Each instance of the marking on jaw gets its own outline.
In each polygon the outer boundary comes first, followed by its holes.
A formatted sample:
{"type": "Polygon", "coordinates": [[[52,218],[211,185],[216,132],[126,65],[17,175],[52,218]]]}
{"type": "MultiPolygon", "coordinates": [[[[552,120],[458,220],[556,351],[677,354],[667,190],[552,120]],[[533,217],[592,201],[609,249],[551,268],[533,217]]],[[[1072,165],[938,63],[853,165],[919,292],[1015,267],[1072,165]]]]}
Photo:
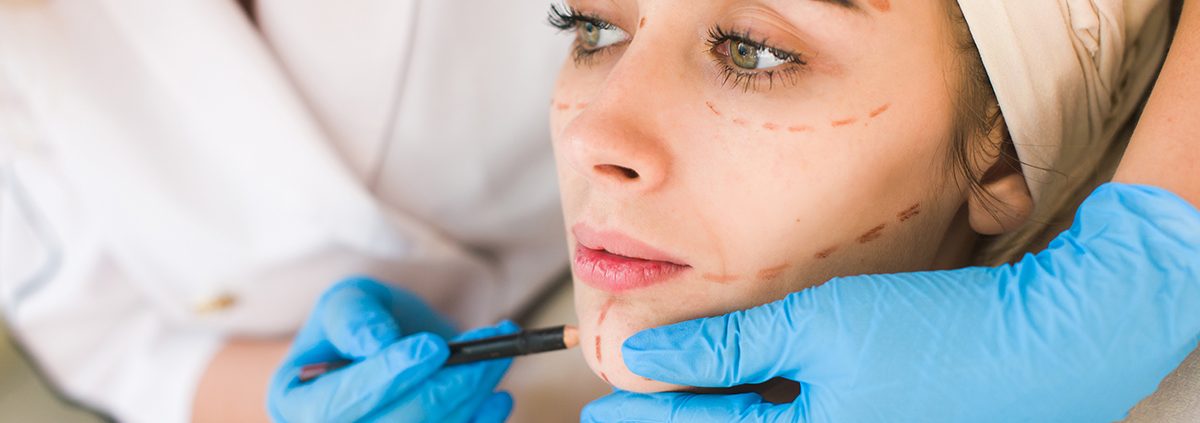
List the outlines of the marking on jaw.
{"type": "Polygon", "coordinates": [[[595,356],[598,364],[602,363],[601,340],[600,336],[596,336],[594,339],[595,356]]]}
{"type": "Polygon", "coordinates": [[[899,222],[904,222],[913,218],[921,213],[921,205],[918,203],[901,212],[897,214],[897,218],[899,222]]]}
{"type": "Polygon", "coordinates": [[[601,378],[607,383],[607,384],[612,385],[611,381],[609,379],[606,374],[602,371],[599,372],[601,378]]]}
{"type": "Polygon", "coordinates": [[[779,265],[764,269],[760,270],[757,274],[757,278],[760,280],[772,280],[776,278],[785,271],[790,264],[785,262],[779,265]]]}
{"type": "Polygon", "coordinates": [[[871,111],[869,115],[870,118],[874,118],[884,113],[890,109],[891,104],[887,103],[871,111]]]}
{"type": "Polygon", "coordinates": [[[865,244],[869,242],[873,241],[881,237],[883,232],[887,225],[886,223],[877,226],[873,228],[861,235],[857,239],[858,244],[865,244]]]}
{"type": "Polygon", "coordinates": [[[736,275],[722,274],[707,273],[701,276],[707,280],[717,283],[725,284],[733,282],[739,279],[736,275]]]}
{"type": "Polygon", "coordinates": [[[615,297],[610,297],[600,308],[598,320],[596,325],[600,326],[605,320],[609,310],[614,304],[616,300],[615,297]]]}
{"type": "Polygon", "coordinates": [[[841,127],[850,125],[856,123],[858,120],[857,116],[831,122],[831,126],[836,128],[837,127],[841,127]]]}
{"type": "Polygon", "coordinates": [[[813,258],[820,259],[825,259],[829,257],[837,251],[841,247],[837,246],[833,246],[820,251],[815,254],[813,258]]]}

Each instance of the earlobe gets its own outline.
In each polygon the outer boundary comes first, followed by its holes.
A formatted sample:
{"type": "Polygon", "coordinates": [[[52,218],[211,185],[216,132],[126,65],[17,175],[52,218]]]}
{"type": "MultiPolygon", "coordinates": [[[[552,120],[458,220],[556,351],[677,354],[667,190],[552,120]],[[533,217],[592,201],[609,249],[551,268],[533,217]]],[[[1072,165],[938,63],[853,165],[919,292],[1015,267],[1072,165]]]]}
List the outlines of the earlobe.
{"type": "Polygon", "coordinates": [[[1014,230],[1026,222],[1033,210],[1033,201],[1023,174],[1015,170],[980,183],[981,191],[969,194],[968,201],[969,223],[974,231],[983,235],[998,235],[1014,230]]]}

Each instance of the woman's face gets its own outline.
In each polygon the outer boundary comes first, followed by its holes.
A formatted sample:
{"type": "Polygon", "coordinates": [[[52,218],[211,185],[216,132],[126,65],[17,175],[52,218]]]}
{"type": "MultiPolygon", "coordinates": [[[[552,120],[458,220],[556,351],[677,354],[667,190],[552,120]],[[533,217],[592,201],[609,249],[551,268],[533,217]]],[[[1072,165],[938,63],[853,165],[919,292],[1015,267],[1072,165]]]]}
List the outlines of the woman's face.
{"type": "Polygon", "coordinates": [[[576,52],[563,65],[551,105],[552,129],[576,286],[576,301],[585,359],[598,375],[619,388],[644,392],[680,389],[631,374],[622,361],[621,344],[638,330],[760,305],[835,276],[928,269],[954,259],[943,252],[964,237],[963,192],[951,179],[946,160],[953,127],[952,97],[959,78],[947,7],[940,1],[869,0],[572,0],[556,22],[578,36],[576,52]]]}

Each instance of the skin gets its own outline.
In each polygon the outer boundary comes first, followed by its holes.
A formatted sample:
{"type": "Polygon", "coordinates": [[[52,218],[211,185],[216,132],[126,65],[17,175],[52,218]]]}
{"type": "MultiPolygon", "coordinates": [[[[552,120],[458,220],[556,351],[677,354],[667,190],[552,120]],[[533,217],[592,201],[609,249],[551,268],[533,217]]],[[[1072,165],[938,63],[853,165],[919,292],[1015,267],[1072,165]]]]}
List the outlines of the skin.
{"type": "MultiPolygon", "coordinates": [[[[999,232],[979,212],[967,190],[953,180],[946,152],[954,127],[954,94],[961,78],[947,10],[941,2],[874,2],[853,10],[818,0],[729,0],[702,2],[679,0],[579,0],[568,3],[581,14],[602,19],[629,34],[627,39],[581,61],[568,59],[561,71],[550,113],[567,229],[582,223],[598,229],[619,231],[678,258],[691,267],[665,283],[618,293],[607,292],[576,280],[576,304],[584,346],[584,357],[595,373],[620,389],[648,392],[682,389],[632,374],[623,364],[620,350],[625,338],[642,329],[752,307],[841,275],[902,272],[963,265],[977,232],[999,232]],[[797,66],[793,77],[741,87],[724,83],[720,64],[732,61],[712,53],[707,36],[713,25],[749,33],[752,41],[769,40],[768,46],[800,55],[807,64],[797,66]]],[[[999,178],[996,191],[1011,197],[1029,196],[1019,176],[999,178]]]]}
{"type": "MultiPolygon", "coordinates": [[[[1191,118],[1200,92],[1200,82],[1191,75],[1200,66],[1200,6],[1192,1],[1186,2],[1172,49],[1114,180],[1121,182],[1154,185],[1169,189],[1200,208],[1200,180],[1194,177],[1200,169],[1200,120],[1191,118]]],[[[196,422],[268,421],[262,401],[270,374],[284,355],[288,342],[281,340],[273,342],[232,341],[214,358],[197,390],[193,417],[196,422]]],[[[595,307],[579,302],[580,319],[598,317],[595,307]]],[[[556,117],[555,134],[560,134],[575,116],[556,117]]],[[[579,301],[598,302],[603,293],[581,293],[579,301]]],[[[627,305],[619,308],[614,304],[605,320],[614,319],[627,305]]],[[[898,6],[893,4],[891,13],[898,12],[898,6]]],[[[625,324],[638,324],[626,317],[625,324]]],[[[577,110],[562,115],[578,115],[577,110]]],[[[606,364],[621,361],[605,359],[606,364]]],[[[577,292],[587,289],[580,284],[577,292]]],[[[577,203],[587,204],[583,200],[575,199],[577,203]]],[[[593,92],[599,92],[599,87],[592,87],[593,92]]]]}

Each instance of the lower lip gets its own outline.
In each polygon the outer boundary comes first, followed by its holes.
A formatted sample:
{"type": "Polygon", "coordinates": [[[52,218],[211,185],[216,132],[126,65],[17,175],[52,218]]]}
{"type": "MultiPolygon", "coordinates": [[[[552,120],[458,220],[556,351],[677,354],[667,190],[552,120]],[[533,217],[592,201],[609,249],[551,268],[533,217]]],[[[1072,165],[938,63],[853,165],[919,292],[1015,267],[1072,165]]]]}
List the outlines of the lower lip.
{"type": "Polygon", "coordinates": [[[604,251],[590,249],[580,245],[576,245],[573,267],[575,276],[587,284],[595,288],[615,293],[641,288],[670,280],[691,267],[668,262],[637,259],[612,254],[604,251]]]}

